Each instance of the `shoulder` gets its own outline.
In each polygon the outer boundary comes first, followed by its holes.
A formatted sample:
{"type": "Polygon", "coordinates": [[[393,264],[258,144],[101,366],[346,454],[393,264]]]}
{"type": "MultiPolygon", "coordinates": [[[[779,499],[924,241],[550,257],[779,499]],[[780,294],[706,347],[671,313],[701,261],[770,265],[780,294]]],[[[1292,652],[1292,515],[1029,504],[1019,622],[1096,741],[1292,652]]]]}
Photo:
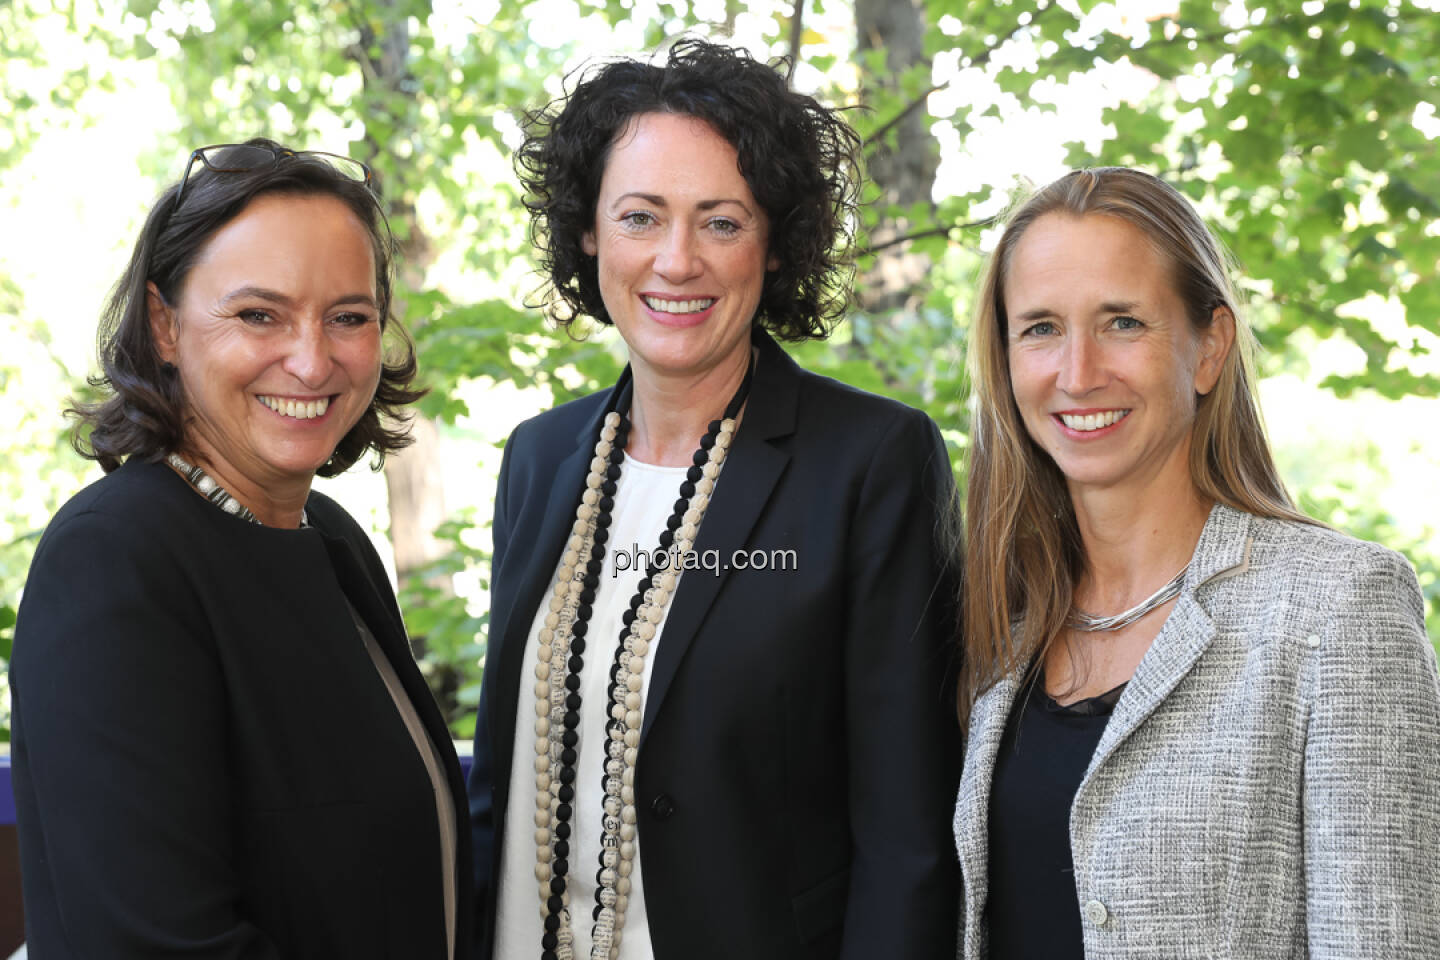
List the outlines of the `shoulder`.
{"type": "Polygon", "coordinates": [[[36,555],[37,562],[48,552],[92,539],[97,550],[109,539],[126,540],[136,551],[148,547],[152,551],[173,538],[181,528],[189,525],[189,512],[184,509],[187,499],[194,499],[196,504],[203,505],[186,487],[183,480],[165,465],[131,461],[81,490],[57,511],[44,531],[36,555]]]}
{"type": "Polygon", "coordinates": [[[911,464],[938,458],[949,462],[938,428],[926,413],[892,398],[871,393],[796,366],[793,370],[796,393],[796,431],[799,441],[807,445],[849,450],[867,459],[885,458],[911,464]]]}
{"type": "Polygon", "coordinates": [[[1283,519],[1250,516],[1250,563],[1252,568],[1278,583],[1292,583],[1309,591],[1316,602],[1337,601],[1354,594],[1353,587],[1359,582],[1385,587],[1381,595],[1397,597],[1404,593],[1405,584],[1415,582],[1415,574],[1407,560],[1398,552],[1379,544],[1359,539],[1329,527],[1283,519]]]}
{"type": "Polygon", "coordinates": [[[1243,549],[1243,563],[1218,580],[1208,602],[1212,614],[1256,642],[1271,637],[1319,640],[1323,659],[1418,657],[1433,664],[1434,652],[1425,633],[1423,601],[1415,573],[1406,559],[1396,551],[1320,525],[1251,515],[1219,507],[1229,515],[1218,518],[1236,540],[1236,555],[1243,549]]]}
{"type": "Polygon", "coordinates": [[[796,365],[795,372],[798,388],[801,417],[882,430],[905,426],[915,427],[933,422],[926,413],[892,398],[872,393],[820,374],[809,371],[796,365]]]}
{"type": "Polygon", "coordinates": [[[562,459],[575,449],[577,439],[588,424],[594,420],[610,397],[612,389],[608,388],[558,406],[523,421],[515,427],[506,443],[505,454],[506,458],[539,459],[562,459]]]}
{"type": "Polygon", "coordinates": [[[200,623],[203,618],[197,585],[213,572],[204,564],[201,546],[214,543],[214,528],[204,523],[203,510],[221,517],[220,512],[189,491],[183,480],[163,465],[136,463],[125,465],[81,491],[59,510],[44,532],[31,562],[17,615],[17,636],[25,635],[24,649],[17,643],[17,663],[51,655],[59,656],[76,644],[106,644],[115,636],[172,628],[176,622],[200,623]],[[65,643],[39,642],[63,636],[65,643]]]}

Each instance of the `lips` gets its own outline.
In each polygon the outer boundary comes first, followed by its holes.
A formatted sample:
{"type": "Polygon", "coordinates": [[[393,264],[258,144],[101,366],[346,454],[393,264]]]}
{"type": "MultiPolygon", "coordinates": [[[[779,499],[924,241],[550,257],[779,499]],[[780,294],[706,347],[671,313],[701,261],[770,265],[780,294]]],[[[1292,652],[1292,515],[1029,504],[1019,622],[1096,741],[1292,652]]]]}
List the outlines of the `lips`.
{"type": "Polygon", "coordinates": [[[1119,409],[1082,414],[1060,413],[1056,415],[1067,428],[1080,432],[1090,432],[1103,429],[1117,423],[1130,413],[1130,409],[1119,409]]]}
{"type": "Polygon", "coordinates": [[[257,395],[257,399],[269,409],[283,416],[299,420],[306,420],[320,417],[325,414],[330,404],[330,396],[309,400],[304,400],[264,395],[257,395]]]}

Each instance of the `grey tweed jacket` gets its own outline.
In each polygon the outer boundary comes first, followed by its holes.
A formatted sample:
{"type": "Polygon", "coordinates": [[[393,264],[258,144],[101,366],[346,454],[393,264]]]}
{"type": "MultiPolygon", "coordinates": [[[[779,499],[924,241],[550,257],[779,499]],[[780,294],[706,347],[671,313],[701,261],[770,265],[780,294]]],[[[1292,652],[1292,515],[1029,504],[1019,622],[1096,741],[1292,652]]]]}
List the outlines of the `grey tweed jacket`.
{"type": "MultiPolygon", "coordinates": [[[[1216,505],[1202,533],[1176,605],[1118,702],[1072,804],[1070,838],[1087,958],[1194,958],[1435,960],[1440,957],[1440,686],[1416,578],[1405,560],[1390,550],[1318,527],[1264,519],[1216,505]]],[[[987,812],[996,752],[1021,680],[1010,675],[985,694],[974,706],[954,829],[963,878],[960,958],[986,958],[987,812]]]]}

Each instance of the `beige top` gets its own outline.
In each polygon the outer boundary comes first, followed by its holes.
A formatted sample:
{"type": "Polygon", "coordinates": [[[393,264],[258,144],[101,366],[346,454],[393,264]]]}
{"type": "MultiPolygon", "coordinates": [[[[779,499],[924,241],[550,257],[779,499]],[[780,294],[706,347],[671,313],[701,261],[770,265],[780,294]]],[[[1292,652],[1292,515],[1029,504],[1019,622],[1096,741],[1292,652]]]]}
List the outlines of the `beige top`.
{"type": "Polygon", "coordinates": [[[399,678],[372,633],[352,605],[351,613],[365,646],[395,705],[405,726],[411,737],[429,775],[434,793],[439,830],[446,941],[451,960],[455,959],[457,827],[452,796],[438,751],[428,736],[418,715],[399,678]]]}

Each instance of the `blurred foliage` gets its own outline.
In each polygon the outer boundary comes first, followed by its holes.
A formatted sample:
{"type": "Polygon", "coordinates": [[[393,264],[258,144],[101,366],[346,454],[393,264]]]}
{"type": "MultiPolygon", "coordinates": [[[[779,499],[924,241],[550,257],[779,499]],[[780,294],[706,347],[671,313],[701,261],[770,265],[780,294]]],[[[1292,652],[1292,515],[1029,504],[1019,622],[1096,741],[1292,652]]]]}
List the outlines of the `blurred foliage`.
{"type": "MultiPolygon", "coordinates": [[[[16,611],[8,605],[0,603],[0,672],[8,673],[8,663],[11,658],[16,611]]],[[[10,740],[10,714],[8,688],[0,703],[0,742],[8,744],[10,740]]]]}
{"type": "Polygon", "coordinates": [[[1440,213],[1440,156],[1413,121],[1418,108],[1440,105],[1440,18],[1408,2],[1286,3],[1254,8],[1241,26],[1224,26],[1220,5],[1183,0],[1176,16],[1150,23],[1144,47],[1128,50],[1119,37],[1105,37],[1094,49],[1103,58],[1127,55],[1166,82],[1188,77],[1194,87],[1185,98],[1174,83],[1160,83],[1146,99],[1108,112],[1118,134],[1095,159],[1072,153],[1071,162],[1116,162],[1144,166],[1172,180],[1209,212],[1244,270],[1257,301],[1271,307],[1259,332],[1265,345],[1278,349],[1295,330],[1307,326],[1322,336],[1339,329],[1366,353],[1365,371],[1326,383],[1342,395],[1364,387],[1390,397],[1440,394],[1440,377],[1414,375],[1404,367],[1402,343],[1362,317],[1341,316],[1337,308],[1373,293],[1399,300],[1411,325],[1440,334],[1440,234],[1433,228],[1440,213]]]}
{"type": "MultiPolygon", "coordinates": [[[[900,118],[929,109],[937,93],[974,87],[996,93],[933,121],[961,141],[989,119],[1028,110],[1055,113],[1054,85],[1108,63],[1135,65],[1121,103],[1105,114],[1112,128],[1095,156],[1073,147],[1073,164],[1127,163],[1167,177],[1197,203],[1244,266],[1243,292],[1263,341],[1281,363],[1296,331],[1344,335],[1364,352],[1364,370],[1328,381],[1340,395],[1364,389],[1388,396],[1440,394],[1440,380],[1405,365],[1429,334],[1440,334],[1440,154],[1412,120],[1440,105],[1440,17],[1405,0],[1352,0],[1347,4],[1283,0],[1250,9],[1227,0],[1185,0],[1147,19],[1106,13],[1094,0],[924,0],[928,60],[882,86],[848,115],[870,147],[902,148],[900,118]],[[1372,294],[1404,306],[1400,329],[1341,308],[1372,294]]],[[[521,192],[507,165],[520,117],[549,100],[577,51],[536,44],[530,32],[531,3],[499,0],[486,6],[416,0],[154,0],[69,0],[70,30],[106,53],[73,70],[52,66],[51,101],[84,112],[83,92],[113,83],[106,63],[158,62],[182,122],[173,139],[154,142],[147,159],[158,182],[178,174],[179,158],[198,145],[263,134],[307,146],[349,150],[378,170],[405,259],[396,300],[415,337],[431,392],[422,410],[449,422],[470,413],[462,386],[476,379],[545,387],[557,403],[613,381],[623,361],[611,337],[581,341],[540,321],[521,192]],[[463,290],[431,283],[427,269],[440,259],[466,276],[463,290]]],[[[924,278],[892,314],[856,313],[829,343],[800,345],[793,351],[805,366],[924,408],[939,422],[959,464],[968,433],[963,359],[983,233],[1018,188],[1009,180],[897,210],[869,188],[860,231],[861,269],[896,251],[926,260],[924,278]],[[883,223],[887,247],[866,250],[883,223]]],[[[486,620],[434,584],[460,570],[485,569],[487,556],[467,541],[475,520],[461,516],[440,532],[451,552],[400,598],[421,658],[458,736],[472,723],[486,620]]],[[[15,162],[52,113],[32,109],[18,79],[47,65],[46,39],[29,27],[40,13],[68,10],[40,0],[14,0],[0,7],[0,94],[11,107],[0,145],[0,167],[15,162]]],[[[576,7],[582,30],[598,37],[624,20],[656,45],[682,31],[714,35],[727,25],[697,22],[690,3],[640,4],[625,0],[585,0],[576,7]]],[[[1306,501],[1321,517],[1406,550],[1426,584],[1432,636],[1437,636],[1436,542],[1400,542],[1384,517],[1327,494],[1306,501]]],[[[855,54],[804,31],[799,57],[823,75],[822,99],[855,108],[859,78],[885,70],[884,49],[855,54]]],[[[773,16],[771,52],[784,52],[791,25],[784,11],[773,16]]],[[[724,5],[731,24],[742,3],[724,5]]]]}
{"type": "MultiPolygon", "coordinates": [[[[480,695],[485,634],[489,619],[488,612],[472,616],[465,599],[440,584],[458,574],[489,573],[490,551],[472,546],[465,537],[476,525],[472,514],[465,512],[443,525],[435,534],[447,547],[443,556],[408,581],[398,598],[421,670],[442,705],[454,736],[465,740],[473,736],[480,695]]],[[[488,592],[488,576],[481,576],[479,583],[488,592]]]]}

